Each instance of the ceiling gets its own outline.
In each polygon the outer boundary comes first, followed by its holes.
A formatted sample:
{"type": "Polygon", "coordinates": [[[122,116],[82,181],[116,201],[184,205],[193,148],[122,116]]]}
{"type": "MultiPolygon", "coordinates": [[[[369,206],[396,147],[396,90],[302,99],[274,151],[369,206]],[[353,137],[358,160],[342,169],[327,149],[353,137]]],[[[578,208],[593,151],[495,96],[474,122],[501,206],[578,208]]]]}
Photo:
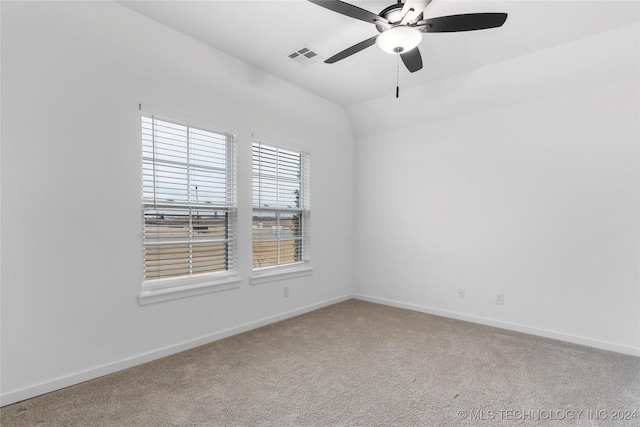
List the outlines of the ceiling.
{"type": "MultiPolygon", "coordinates": [[[[373,46],[334,64],[324,64],[323,60],[352,45],[377,34],[374,25],[335,13],[304,0],[212,1],[165,1],[118,1],[123,5],[239,59],[340,105],[349,106],[395,92],[398,58],[373,46]],[[319,61],[302,66],[289,58],[288,54],[305,46],[319,54],[319,61]]],[[[399,81],[401,90],[507,60],[639,21],[638,3],[634,1],[516,1],[479,0],[475,1],[433,0],[424,13],[425,17],[478,12],[507,12],[507,22],[500,28],[473,32],[425,34],[420,47],[425,68],[415,73],[409,73],[400,62],[399,81]]],[[[367,1],[351,0],[354,5],[377,13],[395,1],[367,1]]]]}

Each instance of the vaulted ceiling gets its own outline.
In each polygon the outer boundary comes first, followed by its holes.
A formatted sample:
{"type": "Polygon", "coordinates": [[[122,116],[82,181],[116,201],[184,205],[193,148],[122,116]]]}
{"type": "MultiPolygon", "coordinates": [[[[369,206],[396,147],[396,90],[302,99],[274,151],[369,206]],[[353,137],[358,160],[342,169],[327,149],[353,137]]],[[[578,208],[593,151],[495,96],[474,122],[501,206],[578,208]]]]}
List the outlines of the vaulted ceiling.
{"type": "MultiPolygon", "coordinates": [[[[415,73],[409,73],[402,65],[398,68],[398,56],[386,54],[374,46],[334,64],[325,64],[323,60],[352,45],[377,34],[375,26],[330,11],[304,0],[216,1],[119,1],[123,5],[224,52],[340,105],[350,106],[395,92],[397,72],[401,89],[406,89],[528,54],[639,21],[637,1],[474,1],[434,0],[425,10],[425,17],[478,12],[508,12],[508,19],[501,28],[471,32],[426,34],[420,46],[425,68],[415,73]],[[302,65],[287,57],[290,53],[306,46],[318,54],[314,63],[302,65]]],[[[353,5],[378,13],[394,1],[366,1],[352,0],[353,5]]]]}

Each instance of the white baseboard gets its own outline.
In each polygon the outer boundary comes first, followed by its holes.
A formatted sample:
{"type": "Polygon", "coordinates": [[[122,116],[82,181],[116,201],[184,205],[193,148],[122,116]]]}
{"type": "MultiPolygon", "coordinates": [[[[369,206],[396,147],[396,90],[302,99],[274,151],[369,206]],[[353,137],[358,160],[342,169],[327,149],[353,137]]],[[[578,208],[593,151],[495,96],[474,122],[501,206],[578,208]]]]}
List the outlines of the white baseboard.
{"type": "Polygon", "coordinates": [[[629,355],[640,357],[640,348],[631,347],[594,339],[557,332],[508,322],[450,311],[437,309],[431,307],[423,306],[392,300],[364,295],[357,294],[353,297],[359,300],[381,304],[444,317],[456,319],[499,328],[568,342],[629,355]]]}
{"type": "Polygon", "coordinates": [[[353,298],[352,293],[343,296],[326,300],[303,307],[268,317],[204,336],[165,347],[76,373],[20,389],[8,392],[0,396],[0,406],[4,406],[97,378],[171,355],[225,338],[280,321],[353,298]]]}

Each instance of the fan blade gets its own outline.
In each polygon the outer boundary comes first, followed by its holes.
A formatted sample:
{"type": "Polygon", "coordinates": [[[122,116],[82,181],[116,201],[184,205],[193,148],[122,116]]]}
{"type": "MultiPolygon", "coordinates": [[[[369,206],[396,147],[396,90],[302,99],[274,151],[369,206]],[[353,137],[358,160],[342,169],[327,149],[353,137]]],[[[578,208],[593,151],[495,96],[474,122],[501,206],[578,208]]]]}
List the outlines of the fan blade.
{"type": "Polygon", "coordinates": [[[421,55],[418,46],[410,51],[400,54],[402,60],[404,64],[411,73],[415,72],[422,69],[423,65],[421,55]]]}
{"type": "Polygon", "coordinates": [[[453,15],[433,18],[418,22],[419,26],[425,25],[424,32],[430,33],[453,32],[469,31],[493,28],[499,27],[503,25],[507,17],[507,13],[474,13],[468,14],[453,15]]]}
{"type": "Polygon", "coordinates": [[[378,35],[370,38],[348,48],[331,57],[324,61],[326,63],[331,64],[343,59],[356,53],[364,49],[373,45],[377,39],[378,35]]]}
{"type": "Polygon", "coordinates": [[[425,9],[431,2],[433,0],[406,0],[401,13],[403,18],[401,23],[405,24],[409,22],[416,22],[425,9]]]}
{"type": "Polygon", "coordinates": [[[386,19],[376,14],[348,3],[337,0],[308,0],[308,1],[317,5],[341,14],[347,16],[367,22],[372,23],[379,21],[386,23],[389,23],[386,19]]]}

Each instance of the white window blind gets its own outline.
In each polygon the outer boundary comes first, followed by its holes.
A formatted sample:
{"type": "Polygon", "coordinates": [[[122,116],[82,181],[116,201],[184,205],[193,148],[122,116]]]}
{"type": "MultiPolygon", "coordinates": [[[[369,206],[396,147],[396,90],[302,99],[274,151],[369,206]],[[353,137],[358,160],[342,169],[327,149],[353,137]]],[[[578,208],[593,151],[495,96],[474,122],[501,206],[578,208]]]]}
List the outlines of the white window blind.
{"type": "Polygon", "coordinates": [[[282,266],[309,262],[309,235],[310,201],[309,181],[310,175],[310,155],[306,153],[283,149],[258,142],[253,142],[253,270],[267,267],[282,266]]]}
{"type": "Polygon", "coordinates": [[[144,218],[143,244],[144,248],[144,281],[237,271],[236,240],[236,197],[235,166],[236,158],[234,137],[229,134],[195,128],[188,125],[150,116],[142,115],[142,203],[144,218]]]}

